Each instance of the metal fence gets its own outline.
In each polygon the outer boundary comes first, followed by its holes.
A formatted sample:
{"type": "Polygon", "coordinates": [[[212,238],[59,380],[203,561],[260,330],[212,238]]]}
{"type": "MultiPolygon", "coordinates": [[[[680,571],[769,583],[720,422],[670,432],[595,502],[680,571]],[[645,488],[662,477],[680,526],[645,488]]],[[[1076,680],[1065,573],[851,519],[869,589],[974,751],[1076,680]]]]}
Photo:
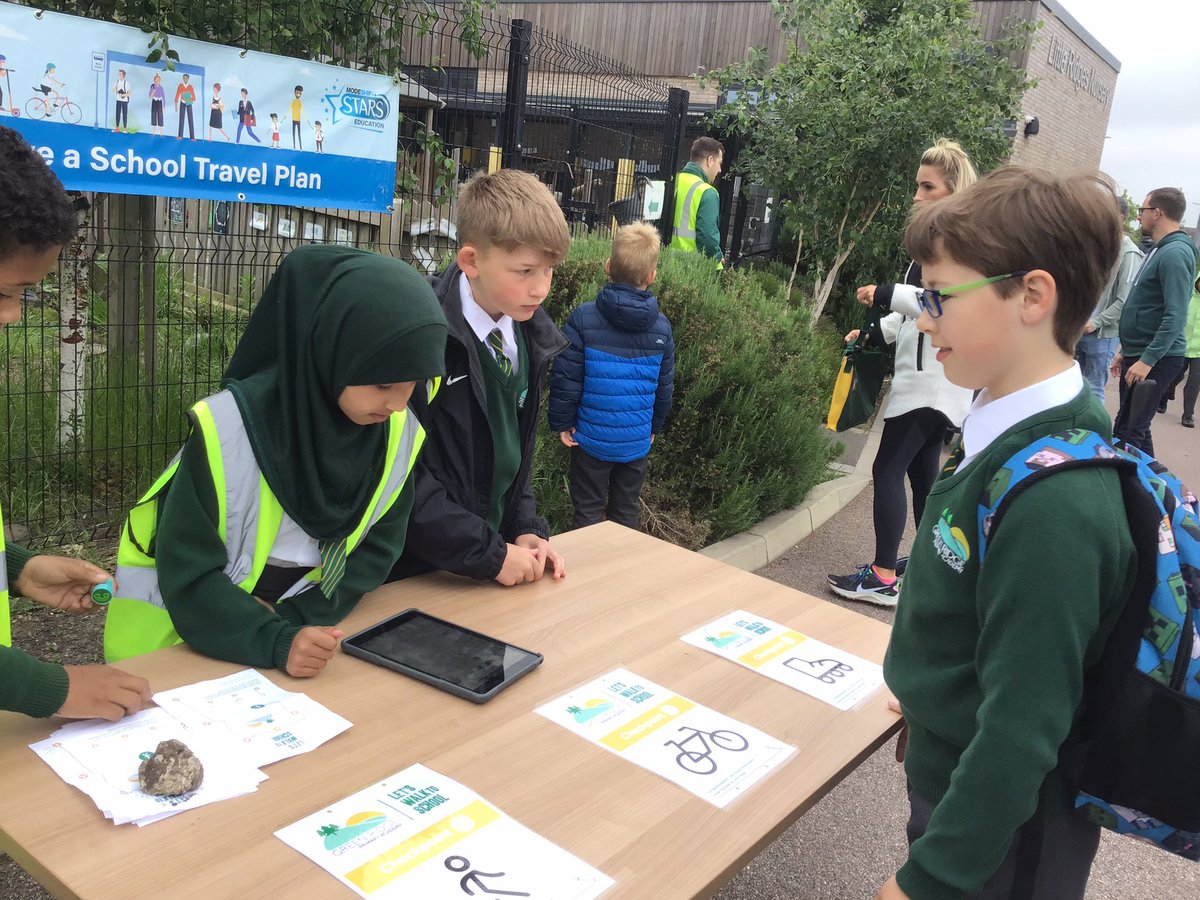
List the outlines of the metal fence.
{"type": "MultiPolygon", "coordinates": [[[[399,61],[403,78],[396,203],[390,214],[160,197],[89,194],[79,237],[44,284],[27,294],[23,321],[1,332],[0,474],[7,525],[32,545],[112,540],[128,508],[175,453],[187,435],[186,409],[215,388],[257,298],[284,254],[301,243],[337,242],[395,255],[431,272],[454,246],[455,188],[474,171],[502,166],[531,171],[551,187],[575,232],[609,228],[612,202],[635,194],[644,178],[671,179],[683,138],[688,95],[523,22],[485,16],[480,25],[453,6],[422,7],[416,12],[340,0],[361,37],[357,42],[344,26],[333,45],[309,51],[309,57],[365,69],[399,61]]],[[[269,28],[261,21],[246,22],[246,47],[296,55],[286,15],[301,15],[305,4],[275,4],[269,28]]],[[[342,16],[337,4],[325,4],[331,15],[342,16]]],[[[206,21],[193,5],[190,21],[206,21]]],[[[80,2],[61,11],[81,12],[80,2]]]]}

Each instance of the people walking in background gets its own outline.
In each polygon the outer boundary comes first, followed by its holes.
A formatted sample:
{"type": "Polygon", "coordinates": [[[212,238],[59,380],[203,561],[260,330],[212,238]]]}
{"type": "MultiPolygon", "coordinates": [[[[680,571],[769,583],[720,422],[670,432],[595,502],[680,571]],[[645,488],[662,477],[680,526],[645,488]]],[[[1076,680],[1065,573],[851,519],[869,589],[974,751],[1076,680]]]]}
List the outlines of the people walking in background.
{"type": "Polygon", "coordinates": [[[1175,380],[1159,408],[1159,412],[1166,412],[1167,402],[1175,399],[1176,387],[1186,378],[1183,391],[1183,410],[1181,424],[1186,428],[1195,428],[1195,408],[1197,399],[1200,394],[1200,274],[1197,275],[1188,309],[1188,316],[1185,328],[1185,337],[1187,344],[1185,366],[1175,380]]]}
{"type": "Polygon", "coordinates": [[[174,99],[174,106],[178,113],[179,118],[177,138],[183,138],[185,119],[186,121],[189,139],[195,140],[195,134],[192,108],[197,99],[195,89],[190,83],[189,74],[184,74],[180,84],[177,88],[174,99]]]}
{"type": "Polygon", "coordinates": [[[555,360],[551,378],[548,412],[549,426],[571,450],[569,491],[574,508],[573,528],[581,528],[608,519],[631,528],[639,528],[640,496],[646,473],[649,451],[671,408],[675,350],[671,326],[649,289],[656,276],[660,245],[658,231],[642,222],[619,229],[604,268],[610,279],[593,301],[573,309],[563,329],[569,345],[555,360]]]}
{"type": "Polygon", "coordinates": [[[1186,347],[1184,332],[1196,269],[1197,249],[1180,225],[1186,208],[1184,193],[1176,188],[1161,188],[1148,193],[1139,210],[1139,227],[1156,241],[1136,275],[1119,323],[1120,350],[1110,367],[1114,377],[1120,377],[1120,408],[1112,426],[1116,437],[1154,456],[1151,424],[1160,404],[1184,366],[1186,347]],[[1132,409],[1133,386],[1142,379],[1155,382],[1154,397],[1132,409]]]}
{"type": "Polygon", "coordinates": [[[223,128],[223,114],[225,106],[221,97],[221,83],[213,83],[213,95],[210,101],[210,110],[208,140],[213,140],[213,131],[215,130],[221,133],[226,142],[229,142],[229,137],[223,128]]]}
{"type": "MultiPolygon", "coordinates": [[[[881,321],[879,338],[895,345],[895,370],[884,414],[884,429],[873,466],[875,551],[873,562],[861,566],[848,575],[829,575],[830,588],[840,596],[894,607],[907,560],[898,557],[907,511],[904,482],[906,473],[911,489],[914,521],[919,523],[924,512],[926,498],[938,474],[943,443],[948,427],[960,428],[972,401],[972,392],[947,380],[936,350],[917,327],[922,274],[919,262],[911,261],[902,284],[860,286],[857,293],[859,303],[892,311],[881,321]]],[[[968,155],[958,143],[941,138],[923,153],[917,173],[913,204],[919,209],[973,185],[978,177],[968,155]]],[[[860,335],[857,329],[846,336],[847,343],[860,335]]]]}
{"type": "Polygon", "coordinates": [[[690,252],[699,252],[716,260],[717,268],[724,268],[719,229],[719,194],[713,185],[723,165],[724,151],[721,142],[709,137],[699,137],[692,143],[689,162],[676,176],[674,188],[674,224],[671,248],[690,252]]]}
{"type": "Polygon", "coordinates": [[[148,95],[150,99],[151,107],[150,125],[152,133],[163,137],[165,93],[160,75],[156,73],[150,86],[148,95]]]}
{"type": "Polygon", "coordinates": [[[254,107],[248,96],[248,89],[244,87],[240,90],[240,98],[237,110],[238,124],[235,142],[239,143],[244,129],[255,142],[261,144],[261,140],[254,134],[253,127],[257,124],[254,107]]]}
{"type": "MultiPolygon", "coordinates": [[[[1095,309],[1075,349],[1075,358],[1080,364],[1084,377],[1100,401],[1104,402],[1109,369],[1119,341],[1119,326],[1121,314],[1144,254],[1128,235],[1123,233],[1121,254],[1095,309]]],[[[1118,198],[1118,208],[1124,223],[1128,216],[1128,205],[1123,198],[1118,198]]]]}
{"type": "Polygon", "coordinates": [[[115,112],[115,123],[114,132],[128,131],[128,111],[131,92],[127,77],[126,69],[118,69],[118,76],[111,91],[116,95],[115,112]]]}
{"type": "Polygon", "coordinates": [[[294,150],[302,150],[302,137],[303,111],[302,95],[304,90],[302,85],[297,84],[294,88],[294,97],[290,105],[290,116],[292,124],[292,138],[294,150]]]}

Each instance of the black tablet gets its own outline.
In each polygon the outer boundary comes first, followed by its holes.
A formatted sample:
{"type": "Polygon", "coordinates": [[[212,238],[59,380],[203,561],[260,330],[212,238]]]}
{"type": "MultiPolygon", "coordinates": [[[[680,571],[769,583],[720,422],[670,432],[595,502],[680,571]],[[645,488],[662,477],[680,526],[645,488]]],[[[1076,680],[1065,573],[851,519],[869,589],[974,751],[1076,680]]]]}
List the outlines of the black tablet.
{"type": "Polygon", "coordinates": [[[474,702],[483,703],[543,662],[542,655],[515,646],[414,609],[409,609],[343,640],[342,647],[346,653],[397,671],[474,702]]]}

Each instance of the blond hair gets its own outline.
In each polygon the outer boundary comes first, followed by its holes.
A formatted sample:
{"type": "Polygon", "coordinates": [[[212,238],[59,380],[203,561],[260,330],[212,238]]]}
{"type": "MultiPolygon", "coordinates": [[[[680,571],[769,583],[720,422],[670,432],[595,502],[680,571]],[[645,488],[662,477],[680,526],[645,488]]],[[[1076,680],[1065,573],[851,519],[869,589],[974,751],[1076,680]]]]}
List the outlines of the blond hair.
{"type": "Polygon", "coordinates": [[[639,222],[620,228],[614,238],[609,263],[609,276],[612,282],[641,287],[648,285],[657,267],[660,251],[660,236],[655,228],[643,222],[639,222]]]}
{"type": "Polygon", "coordinates": [[[935,141],[934,145],[925,150],[920,161],[921,165],[929,165],[935,167],[940,171],[951,194],[961,191],[973,185],[979,178],[967,154],[960,144],[946,138],[940,138],[935,141]]]}
{"type": "Polygon", "coordinates": [[[546,186],[531,174],[509,169],[503,169],[491,174],[480,172],[470,178],[459,190],[457,209],[457,233],[460,247],[471,244],[482,249],[498,247],[510,253],[524,245],[542,251],[555,264],[564,260],[569,249],[570,237],[565,218],[554,197],[546,186]]]}
{"type": "MultiPolygon", "coordinates": [[[[1118,258],[1122,233],[1112,183],[1096,173],[1057,175],[1042,169],[1010,166],[991,172],[968,191],[920,207],[913,216],[905,233],[905,250],[922,266],[946,258],[989,277],[1038,268],[1052,275],[1058,292],[1052,333],[1060,350],[1071,353],[1118,258]]],[[[1019,278],[996,283],[995,288],[1004,298],[1012,295],[1022,287],[1019,278]]]]}

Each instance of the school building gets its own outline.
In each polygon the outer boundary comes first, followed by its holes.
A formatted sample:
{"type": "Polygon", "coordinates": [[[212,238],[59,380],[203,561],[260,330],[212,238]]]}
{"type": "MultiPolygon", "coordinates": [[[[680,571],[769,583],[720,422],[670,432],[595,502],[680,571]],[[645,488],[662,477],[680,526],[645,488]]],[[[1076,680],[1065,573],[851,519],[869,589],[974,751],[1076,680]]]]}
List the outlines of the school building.
{"type": "MultiPolygon", "coordinates": [[[[773,61],[781,61],[786,48],[770,3],[759,0],[527,0],[506,5],[514,18],[528,19],[545,30],[565,35],[605,56],[690,92],[690,111],[695,118],[718,103],[716,87],[699,83],[697,75],[744,59],[747,47],[764,46],[773,61]]],[[[984,38],[1001,36],[1006,20],[1042,23],[1016,62],[1038,83],[1023,97],[1023,120],[1004,124],[1013,141],[1012,161],[1062,171],[1100,166],[1120,62],[1071,15],[1061,0],[974,0],[973,4],[984,38]]]]}

